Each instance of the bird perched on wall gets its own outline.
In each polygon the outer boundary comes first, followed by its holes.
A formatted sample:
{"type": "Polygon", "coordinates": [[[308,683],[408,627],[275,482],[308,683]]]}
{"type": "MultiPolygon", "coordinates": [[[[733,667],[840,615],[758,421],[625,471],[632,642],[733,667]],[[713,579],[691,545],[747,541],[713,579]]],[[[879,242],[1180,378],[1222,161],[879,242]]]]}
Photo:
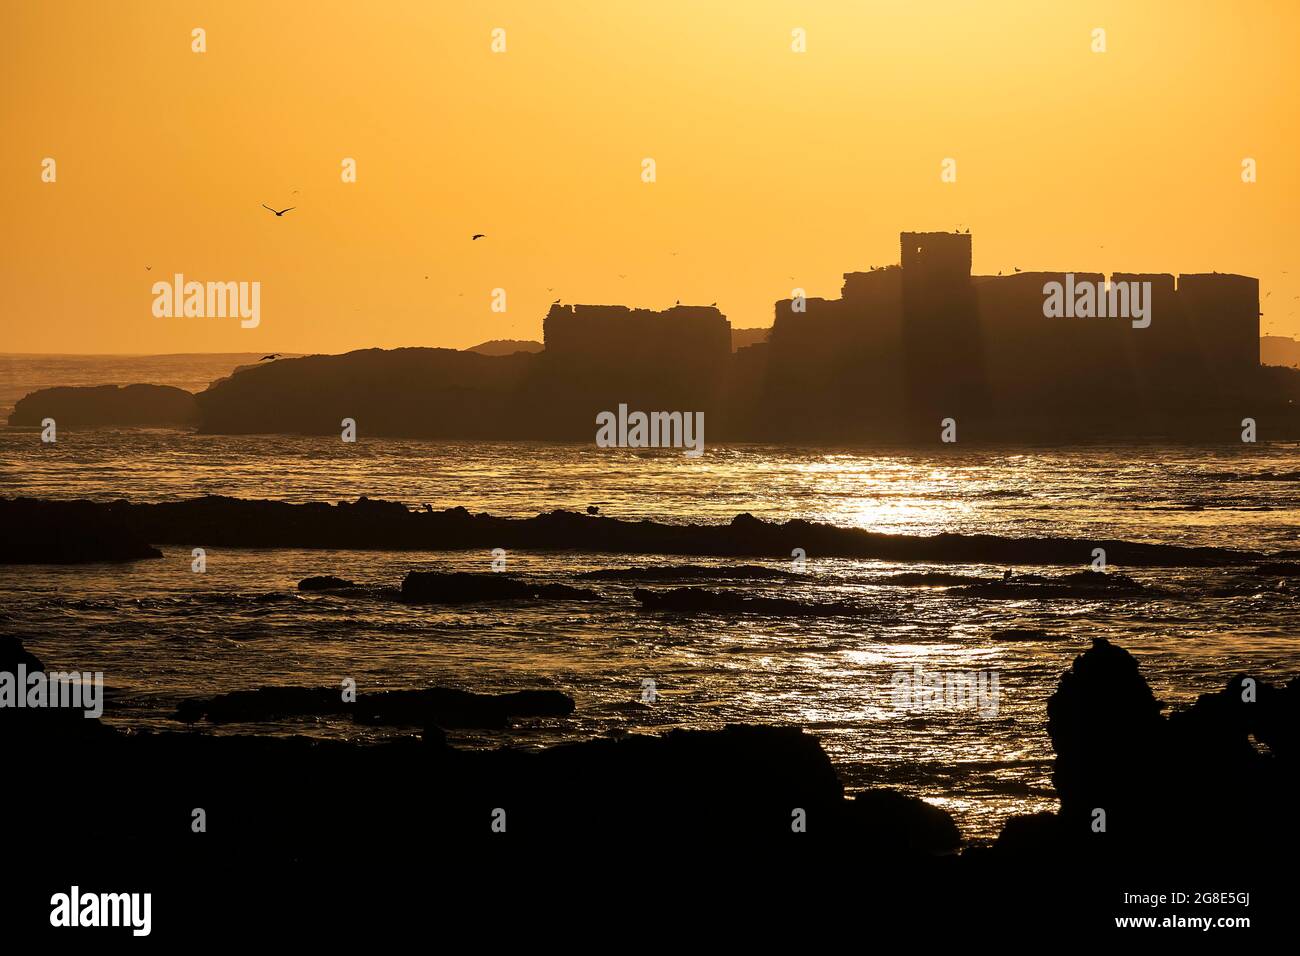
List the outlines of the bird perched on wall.
{"type": "Polygon", "coordinates": [[[282,353],[275,353],[263,356],[259,361],[275,360],[279,358],[282,353]]]}
{"type": "Polygon", "coordinates": [[[588,506],[586,509],[587,514],[592,515],[597,515],[599,512],[599,506],[588,506]]]}

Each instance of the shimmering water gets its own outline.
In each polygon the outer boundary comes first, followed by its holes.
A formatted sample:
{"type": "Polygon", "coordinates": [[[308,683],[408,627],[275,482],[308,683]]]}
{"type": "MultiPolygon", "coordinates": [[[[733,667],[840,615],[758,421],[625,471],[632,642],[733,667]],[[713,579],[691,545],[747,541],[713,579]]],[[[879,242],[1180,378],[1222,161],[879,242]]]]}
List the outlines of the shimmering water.
{"type": "MultiPolygon", "coordinates": [[[[469,607],[446,611],[367,598],[298,593],[298,579],[327,572],[370,584],[396,585],[410,569],[487,570],[489,554],[211,550],[203,576],[190,571],[191,543],[164,549],[165,558],[120,566],[0,567],[0,625],[57,668],[101,670],[114,693],[105,716],[120,725],[177,729],[171,715],[178,698],[275,684],[334,685],[349,676],[364,690],[444,685],[484,691],[553,686],[576,697],[576,714],[563,720],[527,721],[507,734],[453,734],[462,745],[539,745],[600,735],[745,721],[801,725],[819,737],[849,789],[890,784],[919,794],[953,812],[968,838],[991,839],[1009,813],[1054,807],[1044,705],[1060,673],[1093,636],[1107,636],[1136,654],[1158,697],[1183,705],[1246,667],[1277,679],[1300,672],[1296,644],[1300,583],[1195,569],[1120,569],[1167,592],[1147,599],[1002,601],[957,597],[943,588],[887,585],[887,574],[940,568],[810,557],[806,575],[794,580],[692,582],[713,588],[865,605],[862,616],[815,619],[733,615],[688,617],[643,612],[625,583],[597,583],[603,602],[469,607]],[[991,671],[999,676],[997,716],[897,706],[892,679],[918,665],[928,672],[991,671]],[[1056,639],[1023,643],[996,637],[1009,628],[1039,628],[1056,639]],[[655,681],[659,699],[641,703],[646,678],[655,681]]],[[[1062,535],[1275,550],[1300,548],[1300,451],[1277,445],[1205,448],[1095,447],[1063,451],[963,449],[925,455],[885,450],[713,446],[703,458],[599,451],[592,446],[337,440],[282,436],[225,437],[161,430],[61,430],[57,445],[43,446],[32,430],[0,429],[0,495],[165,500],[210,493],[300,501],[371,497],[510,515],[594,505],[617,517],[722,523],[742,512],[773,518],[803,518],[901,533],[978,532],[1015,536],[1062,535]]],[[[653,563],[724,563],[693,558],[514,552],[508,556],[510,572],[563,582],[586,570],[653,563]]],[[[329,720],[228,727],[224,730],[362,737],[408,732],[329,720]]],[[[947,571],[1001,575],[1003,568],[945,565],[947,571]]]]}

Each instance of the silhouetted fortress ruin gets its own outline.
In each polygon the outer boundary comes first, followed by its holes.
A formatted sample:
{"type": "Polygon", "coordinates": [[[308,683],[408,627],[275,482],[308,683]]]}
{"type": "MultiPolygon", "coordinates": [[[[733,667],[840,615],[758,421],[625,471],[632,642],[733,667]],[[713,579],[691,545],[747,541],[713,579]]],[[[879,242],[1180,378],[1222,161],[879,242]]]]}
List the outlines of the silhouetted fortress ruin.
{"type": "MultiPolygon", "coordinates": [[[[1005,425],[1015,421],[1049,429],[1053,421],[1098,419],[1099,434],[1106,430],[1104,410],[1160,415],[1161,409],[1213,405],[1254,385],[1260,373],[1258,280],[1226,273],[1185,275],[1113,273],[1110,282],[1150,282],[1150,326],[1136,329],[1124,318],[1049,318],[1044,315],[1045,285],[1067,282],[1066,272],[1038,272],[993,276],[972,275],[971,235],[964,233],[902,233],[899,265],[845,274],[840,299],[807,298],[801,312],[792,298],[776,302],[768,374],[787,382],[807,416],[833,403],[844,415],[873,417],[884,406],[918,424],[949,416],[1005,425]]],[[[1105,283],[1104,274],[1075,272],[1073,283],[1105,283]]]]}
{"type": "MultiPolygon", "coordinates": [[[[956,420],[958,442],[1156,439],[1240,442],[1243,418],[1257,421],[1259,439],[1300,437],[1300,370],[1259,365],[1259,282],[1243,275],[1111,274],[1110,283],[1149,283],[1148,324],[1139,328],[1127,317],[1047,317],[1044,310],[1047,283],[1068,283],[1065,271],[973,276],[969,233],[901,233],[899,264],[845,274],[840,297],[778,300],[769,340],[731,351],[731,323],[717,307],[677,306],[660,311],[615,305],[553,305],[544,319],[544,351],[493,356],[442,349],[372,350],[275,362],[236,373],[197,397],[201,430],[334,432],[341,417],[354,417],[363,434],[458,438],[534,438],[592,441],[597,414],[626,404],[631,410],[705,412],[707,440],[935,443],[944,419],[956,420]]],[[[1107,295],[1104,274],[1074,272],[1073,283],[1095,283],[1107,295]]]]}

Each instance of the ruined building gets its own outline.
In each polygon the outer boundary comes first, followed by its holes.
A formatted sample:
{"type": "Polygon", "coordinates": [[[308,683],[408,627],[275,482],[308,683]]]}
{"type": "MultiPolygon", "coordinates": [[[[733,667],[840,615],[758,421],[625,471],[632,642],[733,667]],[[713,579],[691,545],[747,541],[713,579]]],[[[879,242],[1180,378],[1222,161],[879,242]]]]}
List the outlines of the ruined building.
{"type": "MultiPolygon", "coordinates": [[[[1127,318],[1045,317],[1045,285],[1066,282],[1066,273],[1016,273],[1006,276],[972,276],[971,235],[956,233],[902,233],[898,266],[845,274],[840,299],[805,299],[803,312],[790,298],[777,303],[767,362],[769,381],[781,383],[780,393],[766,392],[763,415],[780,434],[859,435],[887,438],[936,429],[940,418],[953,417],[1000,437],[1020,429],[1029,437],[1095,422],[1097,434],[1115,433],[1116,414],[1161,430],[1170,416],[1214,409],[1258,383],[1258,280],[1238,275],[1111,275],[1111,282],[1150,282],[1150,326],[1136,329],[1127,318]]],[[[1105,282],[1101,273],[1074,273],[1074,284],[1105,282]]]]}

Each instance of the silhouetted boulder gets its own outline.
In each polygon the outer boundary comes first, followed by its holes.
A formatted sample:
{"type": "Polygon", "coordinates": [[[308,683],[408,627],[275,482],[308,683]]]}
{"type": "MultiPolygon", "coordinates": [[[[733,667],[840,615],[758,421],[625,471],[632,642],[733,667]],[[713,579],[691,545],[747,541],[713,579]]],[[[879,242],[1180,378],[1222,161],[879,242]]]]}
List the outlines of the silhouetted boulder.
{"type": "Polygon", "coordinates": [[[1006,821],[995,842],[994,849],[999,855],[1021,858],[1035,858],[1041,861],[1057,863],[1062,847],[1061,819],[1057,813],[1043,811],[1033,814],[1012,816],[1006,821]]]}
{"type": "Polygon", "coordinates": [[[354,582],[331,575],[309,577],[301,580],[298,585],[298,591],[318,591],[333,590],[359,587],[354,582]]]}
{"type": "Polygon", "coordinates": [[[889,789],[873,789],[858,794],[852,799],[846,801],[843,808],[844,822],[842,837],[854,852],[890,856],[929,856],[958,852],[963,838],[948,812],[916,797],[889,789]]]}
{"type": "Polygon", "coordinates": [[[54,418],[57,427],[126,426],[186,426],[194,424],[197,419],[197,408],[193,393],[174,387],[148,384],[133,385],[63,386],[38,390],[19,400],[9,418],[9,424],[17,426],[40,426],[45,418],[54,418]]]}
{"type": "Polygon", "coordinates": [[[1111,856],[1153,854],[1213,857],[1267,852],[1286,857],[1300,849],[1300,830],[1294,804],[1300,789],[1296,756],[1297,726],[1300,721],[1300,680],[1279,689],[1243,674],[1233,678],[1221,692],[1201,696],[1194,705],[1165,718],[1131,654],[1099,637],[1088,651],[1076,657],[1048,703],[1048,729],[1056,755],[1053,778],[1061,803],[1057,835],[1068,852],[1111,856]]]}

